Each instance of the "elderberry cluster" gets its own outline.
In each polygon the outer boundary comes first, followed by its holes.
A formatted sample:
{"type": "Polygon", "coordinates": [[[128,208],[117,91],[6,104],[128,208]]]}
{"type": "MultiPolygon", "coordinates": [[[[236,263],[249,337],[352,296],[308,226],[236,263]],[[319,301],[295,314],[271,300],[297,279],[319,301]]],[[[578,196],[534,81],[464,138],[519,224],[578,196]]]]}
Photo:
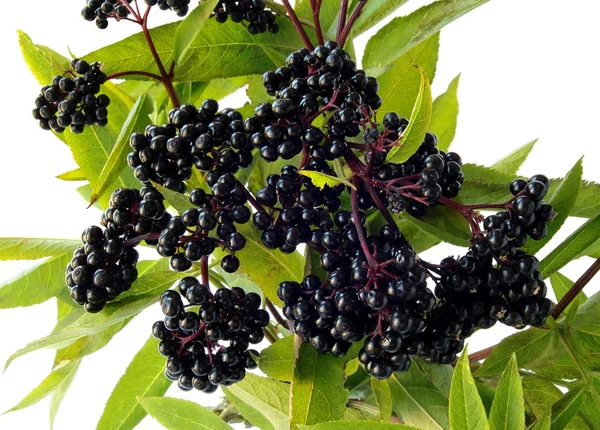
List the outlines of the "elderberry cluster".
{"type": "Polygon", "coordinates": [[[149,245],[155,243],[148,236],[161,230],[171,216],[164,211],[162,196],[153,189],[144,188],[140,191],[131,189],[118,189],[111,196],[109,207],[103,215],[101,223],[104,227],[94,226],[88,227],[81,235],[83,246],[74,251],[73,258],[66,268],[66,282],[73,300],[84,307],[89,312],[99,312],[107,302],[115,299],[124,291],[128,290],[137,277],[136,264],[138,260],[138,252],[133,248],[144,238],[149,245]]]}
{"type": "Polygon", "coordinates": [[[233,23],[244,23],[247,27],[248,32],[253,35],[259,34],[268,31],[274,34],[279,32],[279,26],[276,22],[276,13],[267,8],[264,0],[221,0],[216,6],[214,10],[215,20],[220,23],[225,23],[229,17],[233,23]]]}
{"type": "Polygon", "coordinates": [[[170,189],[181,193],[185,192],[185,182],[192,176],[194,165],[199,171],[214,173],[215,181],[224,173],[236,173],[238,169],[248,167],[252,161],[252,145],[244,131],[243,115],[232,109],[226,109],[218,113],[219,106],[215,100],[204,100],[200,109],[190,104],[184,105],[169,112],[169,123],[162,126],[151,125],[146,128],[145,133],[132,133],[130,143],[133,150],[128,156],[128,164],[134,171],[135,177],[142,183],[156,182],[170,189]]]}
{"type": "Polygon", "coordinates": [[[159,9],[164,10],[171,10],[175,12],[177,16],[182,17],[186,16],[189,10],[189,6],[190,0],[145,0],[145,3],[149,6],[153,6],[158,5],[159,9]]]}
{"type": "Polygon", "coordinates": [[[274,161],[279,158],[290,159],[301,152],[306,145],[315,160],[332,160],[344,155],[347,150],[345,136],[357,136],[360,132],[359,122],[373,115],[373,110],[381,107],[381,99],[377,93],[379,86],[375,78],[367,77],[364,71],[358,70],[348,53],[331,41],[318,46],[311,52],[304,48],[289,55],[285,66],[263,74],[263,83],[269,94],[278,97],[273,103],[261,103],[255,110],[255,115],[246,130],[251,136],[254,147],[259,148],[261,156],[268,161],[274,161]],[[326,136],[319,128],[308,125],[320,113],[340,106],[342,110],[336,114],[336,122],[332,127],[331,136],[326,136]]]}
{"type": "Polygon", "coordinates": [[[343,356],[353,343],[361,340],[369,334],[359,354],[359,358],[370,375],[379,378],[388,378],[392,371],[406,371],[410,366],[410,357],[419,354],[422,346],[417,334],[424,329],[427,316],[436,303],[435,296],[427,287],[427,271],[419,262],[413,249],[395,226],[385,224],[378,235],[369,236],[367,240],[372,262],[365,256],[356,228],[363,228],[367,220],[362,213],[357,223],[350,212],[340,211],[335,216],[336,229],[323,231],[320,244],[327,250],[321,256],[322,267],[329,273],[324,284],[314,275],[309,275],[299,284],[295,282],[282,282],[277,289],[278,297],[285,303],[283,310],[286,317],[294,322],[294,330],[305,342],[309,342],[320,352],[343,356]]]}
{"type": "Polygon", "coordinates": [[[269,323],[269,312],[260,309],[261,299],[256,293],[246,293],[243,289],[236,287],[230,289],[224,288],[219,289],[213,294],[208,286],[201,284],[195,277],[186,277],[179,281],[177,290],[168,290],[162,294],[160,301],[164,319],[156,322],[152,328],[153,336],[161,340],[158,348],[161,355],[167,357],[165,372],[166,377],[178,383],[179,388],[185,391],[195,389],[208,393],[214,392],[218,386],[228,386],[244,379],[247,369],[253,369],[257,367],[254,357],[259,355],[257,351],[248,348],[250,344],[260,343],[264,337],[264,329],[269,323]],[[190,305],[184,305],[183,297],[190,305]],[[221,345],[222,342],[228,342],[228,346],[221,345]]]}
{"type": "Polygon", "coordinates": [[[87,0],[86,5],[81,12],[81,16],[87,21],[95,21],[96,25],[99,29],[106,29],[109,23],[108,19],[112,18],[118,20],[129,17],[130,11],[128,7],[125,3],[130,4],[133,0],[87,0]]]}
{"type": "Polygon", "coordinates": [[[193,189],[190,194],[190,201],[195,207],[188,209],[179,216],[172,217],[166,227],[161,233],[158,241],[157,252],[164,257],[170,257],[171,268],[176,271],[186,271],[190,269],[193,263],[213,253],[218,245],[230,252],[221,259],[221,266],[224,271],[232,273],[238,270],[240,263],[235,253],[245,247],[246,239],[236,228],[234,223],[245,224],[250,220],[251,214],[250,209],[246,206],[247,196],[245,191],[232,174],[228,173],[221,176],[217,182],[212,188],[212,194],[207,194],[203,189],[193,189]]]}
{"type": "MultiPolygon", "coordinates": [[[[323,189],[316,187],[308,177],[300,174],[295,166],[288,165],[283,167],[280,174],[273,174],[268,176],[266,186],[260,189],[256,195],[257,201],[263,206],[274,209],[272,214],[262,211],[255,213],[253,217],[254,226],[263,232],[261,238],[263,245],[270,250],[278,248],[284,253],[290,253],[295,251],[297,246],[303,243],[310,243],[314,246],[321,247],[322,234],[333,227],[332,215],[342,206],[339,197],[344,191],[344,185],[332,187],[327,186],[323,189]],[[276,208],[278,202],[280,207],[276,208]]],[[[335,172],[326,169],[323,173],[335,176],[335,172]]]]}
{"type": "Polygon", "coordinates": [[[106,74],[102,72],[100,63],[94,63],[90,64],[83,60],[75,59],[71,62],[69,74],[55,76],[51,84],[43,87],[35,101],[34,118],[39,121],[40,127],[45,130],[51,130],[61,134],[68,126],[74,134],[82,133],[86,125],[94,125],[105,126],[108,122],[108,113],[107,108],[110,103],[109,97],[104,94],[98,95],[107,78],[106,74]]]}

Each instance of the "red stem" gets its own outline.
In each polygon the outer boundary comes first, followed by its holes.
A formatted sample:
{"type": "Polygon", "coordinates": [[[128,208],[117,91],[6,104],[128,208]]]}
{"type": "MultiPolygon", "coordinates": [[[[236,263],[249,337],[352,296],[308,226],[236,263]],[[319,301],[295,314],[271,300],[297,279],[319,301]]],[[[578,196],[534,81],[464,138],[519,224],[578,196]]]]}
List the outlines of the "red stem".
{"type": "Polygon", "coordinates": [[[552,315],[553,318],[558,318],[566,308],[576,297],[591,280],[600,270],[600,257],[588,269],[575,283],[567,293],[566,293],[553,310],[552,315]]]}
{"type": "Polygon", "coordinates": [[[162,82],[162,77],[158,75],[142,71],[124,71],[126,72],[121,72],[110,75],[107,78],[108,80],[115,79],[125,76],[134,75],[138,75],[148,77],[162,82]]]}
{"type": "Polygon", "coordinates": [[[349,0],[342,0],[341,2],[339,15],[338,20],[338,24],[336,34],[336,40],[339,43],[342,33],[346,25],[346,17],[348,12],[348,8],[349,0]]]}
{"type": "Polygon", "coordinates": [[[209,260],[208,256],[203,256],[201,260],[201,270],[202,282],[205,286],[209,287],[209,277],[208,260],[209,260]]]}
{"type": "Polygon", "coordinates": [[[298,18],[294,10],[288,0],[281,0],[286,9],[288,15],[291,20],[293,25],[300,36],[301,37],[306,48],[310,50],[314,50],[314,46],[311,41],[298,18]]]}
{"type": "Polygon", "coordinates": [[[356,224],[356,228],[361,246],[369,264],[371,267],[375,267],[376,263],[373,258],[371,254],[369,249],[365,232],[364,227],[360,221],[359,211],[358,204],[358,195],[357,190],[359,186],[359,177],[355,176],[353,179],[353,184],[354,186],[351,190],[351,204],[354,220],[356,224]]]}
{"type": "Polygon", "coordinates": [[[314,23],[318,41],[319,44],[322,45],[324,44],[324,38],[320,20],[320,13],[322,4],[322,0],[310,0],[313,18],[314,23]]]}
{"type": "Polygon", "coordinates": [[[267,299],[265,299],[266,306],[267,308],[273,316],[279,325],[282,325],[283,327],[287,327],[287,322],[281,315],[277,309],[273,304],[272,302],[267,299]]]}
{"type": "Polygon", "coordinates": [[[347,40],[356,21],[360,16],[365,5],[368,0],[359,0],[359,2],[353,11],[339,38],[337,39],[337,43],[343,48],[347,40]]]}

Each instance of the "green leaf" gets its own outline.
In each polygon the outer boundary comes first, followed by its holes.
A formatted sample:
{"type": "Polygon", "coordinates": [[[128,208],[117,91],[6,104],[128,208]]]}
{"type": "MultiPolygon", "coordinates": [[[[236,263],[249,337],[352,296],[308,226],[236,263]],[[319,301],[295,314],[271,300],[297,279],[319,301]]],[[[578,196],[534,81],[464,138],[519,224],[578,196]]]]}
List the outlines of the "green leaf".
{"type": "Polygon", "coordinates": [[[551,410],[549,409],[542,417],[537,420],[535,424],[532,428],[532,430],[551,430],[551,410]]]}
{"type": "Polygon", "coordinates": [[[87,179],[82,169],[78,168],[73,170],[72,170],[56,176],[56,178],[65,181],[86,181],[87,179]]]}
{"type": "Polygon", "coordinates": [[[185,58],[194,42],[200,35],[203,27],[209,16],[210,16],[218,2],[218,0],[206,0],[191,11],[185,19],[181,21],[175,33],[174,46],[174,53],[175,63],[179,63],[185,61],[185,58]]]}
{"type": "Polygon", "coordinates": [[[68,378],[73,374],[77,372],[80,362],[78,359],[64,364],[63,366],[54,370],[33,390],[16,405],[4,413],[12,412],[26,408],[38,402],[56,390],[64,380],[68,378]]]}
{"type": "Polygon", "coordinates": [[[146,126],[150,124],[149,116],[153,109],[152,102],[148,95],[143,93],[137,100],[128,116],[123,124],[119,135],[97,180],[92,183],[92,193],[90,205],[94,203],[107,191],[111,194],[113,190],[108,188],[115,180],[123,170],[128,168],[127,159],[127,154],[129,147],[129,140],[132,133],[137,130],[144,130],[146,126]]]}
{"type": "Polygon", "coordinates": [[[345,377],[344,370],[345,360],[328,355],[319,354],[310,344],[303,343],[300,347],[295,365],[291,388],[291,429],[295,429],[299,425],[310,425],[323,422],[339,420],[343,417],[348,397],[348,391],[342,387],[345,377]]]}
{"type": "Polygon", "coordinates": [[[193,207],[189,200],[189,196],[180,193],[167,188],[160,184],[151,181],[152,185],[162,194],[168,204],[172,206],[176,210],[178,214],[181,214],[187,210],[193,207]]]}
{"type": "Polygon", "coordinates": [[[504,173],[512,175],[516,175],[523,163],[524,163],[536,144],[538,139],[536,139],[517,149],[513,152],[491,166],[492,169],[500,171],[504,173]]]}
{"type": "Polygon", "coordinates": [[[523,399],[523,392],[519,370],[517,365],[516,356],[513,354],[504,372],[501,376],[490,413],[489,422],[491,430],[508,429],[525,429],[525,411],[523,399]]]}
{"type": "Polygon", "coordinates": [[[376,430],[417,430],[416,428],[400,424],[382,423],[371,421],[367,423],[363,421],[335,421],[309,426],[302,425],[297,427],[303,430],[363,430],[368,427],[369,429],[376,430]]]}
{"type": "Polygon", "coordinates": [[[0,238],[0,261],[19,260],[34,260],[46,257],[54,257],[71,253],[79,246],[81,246],[81,242],[76,240],[60,239],[30,238],[0,238]]]}
{"type": "Polygon", "coordinates": [[[460,73],[450,83],[446,92],[440,95],[434,100],[433,105],[431,121],[428,129],[438,137],[438,149],[448,151],[453,140],[454,140],[457,124],[459,110],[458,93],[458,89],[460,78],[460,73]]]}
{"type": "Polygon", "coordinates": [[[85,313],[76,320],[62,329],[42,338],[32,342],[9,357],[5,366],[8,367],[13,360],[30,352],[49,347],[63,347],[84,336],[96,334],[111,326],[139,313],[146,308],[158,301],[161,293],[168,288],[185,274],[173,272],[156,272],[142,276],[130,290],[122,294],[118,300],[108,303],[101,313],[93,314],[85,313]]]}
{"type": "Polygon", "coordinates": [[[553,207],[556,213],[555,217],[548,225],[548,233],[546,237],[539,241],[528,241],[525,250],[528,254],[533,255],[543,247],[560,229],[566,220],[580,190],[582,176],[583,172],[582,163],[583,159],[580,159],[566,176],[557,188],[554,194],[547,200],[553,207]]]}
{"type": "Polygon", "coordinates": [[[379,414],[380,421],[387,422],[390,420],[392,413],[392,400],[391,391],[387,381],[374,378],[371,378],[371,389],[373,390],[380,413],[379,414]]]}
{"type": "Polygon", "coordinates": [[[289,397],[290,385],[251,374],[247,374],[246,378],[242,381],[223,389],[224,393],[233,403],[240,412],[242,416],[255,426],[261,429],[268,430],[285,430],[289,429],[290,422],[289,411],[290,401],[289,397]]]}
{"type": "Polygon", "coordinates": [[[292,380],[293,372],[293,352],[294,336],[286,336],[261,351],[258,364],[260,370],[271,378],[282,381],[289,382],[292,380]]]}
{"type": "Polygon", "coordinates": [[[275,35],[268,32],[258,35],[250,35],[246,28],[230,21],[221,24],[212,19],[205,22],[202,31],[189,45],[184,61],[177,64],[175,71],[175,79],[179,81],[205,81],[217,78],[224,78],[257,74],[279,67],[284,64],[286,56],[303,44],[301,39],[288,20],[279,20],[280,31],[275,35]]]}
{"type": "Polygon", "coordinates": [[[303,170],[298,173],[311,179],[312,184],[321,189],[325,188],[326,186],[333,187],[339,184],[343,184],[343,185],[356,190],[356,187],[346,179],[341,178],[325,174],[320,172],[314,171],[303,170]]]}
{"type": "Polygon", "coordinates": [[[387,67],[406,52],[441,29],[446,25],[470,11],[487,2],[489,0],[441,0],[425,6],[406,16],[396,18],[382,28],[368,41],[363,60],[363,67],[367,68],[380,67],[387,67]]]}
{"type": "Polygon", "coordinates": [[[509,362],[513,353],[515,354],[520,367],[525,366],[540,357],[552,345],[554,338],[555,331],[532,328],[527,330],[516,333],[506,338],[495,347],[488,358],[484,361],[482,365],[474,374],[477,377],[492,376],[500,373],[505,369],[509,362]]]}
{"type": "Polygon", "coordinates": [[[55,388],[51,395],[49,410],[49,421],[51,430],[53,429],[55,419],[61,404],[71,385],[77,373],[77,370],[75,370],[62,380],[55,388]]]}
{"type": "Polygon", "coordinates": [[[214,79],[210,81],[200,82],[192,82],[191,87],[190,98],[185,102],[200,106],[203,101],[207,99],[211,99],[220,100],[238,90],[246,85],[252,86],[256,86],[256,92],[260,91],[262,96],[260,101],[265,101],[266,93],[262,81],[261,75],[251,75],[222,79],[214,79]]]}
{"type": "Polygon", "coordinates": [[[355,23],[352,29],[353,35],[359,35],[372,28],[403,5],[409,1],[407,0],[369,0],[366,4],[360,16],[355,23]]]}
{"type": "Polygon", "coordinates": [[[432,102],[431,89],[429,79],[425,71],[420,66],[416,66],[421,75],[421,82],[417,96],[409,121],[410,122],[398,141],[399,145],[391,149],[386,159],[391,163],[401,163],[409,159],[416,151],[422,143],[430,123],[432,111],[432,102]]]}
{"type": "Polygon", "coordinates": [[[577,389],[574,389],[565,394],[557,403],[552,406],[552,411],[551,430],[561,430],[573,419],[579,410],[580,407],[583,400],[582,392],[583,392],[581,388],[577,389]]]}
{"type": "Polygon", "coordinates": [[[390,69],[378,76],[378,80],[380,87],[380,93],[386,95],[383,101],[382,107],[378,110],[378,116],[382,116],[389,112],[394,112],[403,117],[409,117],[412,111],[413,107],[421,86],[421,73],[413,65],[419,65],[432,80],[436,71],[436,64],[438,59],[439,43],[440,34],[436,33],[404,54],[401,58],[396,61],[390,69]]]}
{"type": "Polygon", "coordinates": [[[29,306],[42,303],[51,298],[56,296],[62,289],[66,288],[64,281],[64,274],[65,268],[72,258],[70,254],[62,254],[47,259],[26,270],[12,279],[0,284],[0,309],[5,309],[29,306]]]}
{"type": "MultiPolygon", "coordinates": [[[[570,215],[579,217],[590,218],[595,217],[600,211],[600,184],[589,181],[582,181],[582,188],[574,205],[571,209],[570,215]]],[[[551,192],[552,190],[552,184],[551,186],[551,192]]]]}
{"type": "Polygon", "coordinates": [[[140,403],[147,413],[169,430],[198,430],[202,429],[213,430],[227,430],[232,428],[210,410],[201,406],[194,402],[167,397],[146,397],[140,399],[140,403]]]}
{"type": "Polygon", "coordinates": [[[452,380],[449,404],[450,425],[454,429],[463,429],[467,430],[482,429],[489,429],[489,427],[484,407],[476,387],[470,370],[467,350],[466,347],[456,365],[452,380]]]}
{"type": "Polygon", "coordinates": [[[159,397],[164,395],[172,382],[164,376],[165,359],[159,354],[157,349],[158,341],[151,336],[136,354],[125,372],[116,385],[106,403],[104,411],[97,424],[97,429],[108,430],[117,430],[132,429],[146,416],[146,412],[140,404],[140,400],[149,397],[159,397]]]}
{"type": "MultiPolygon", "coordinates": [[[[260,287],[267,298],[272,302],[281,306],[281,302],[277,296],[276,291],[277,287],[281,282],[294,280],[299,282],[303,279],[304,273],[304,258],[298,251],[290,254],[284,254],[277,250],[269,250],[262,245],[260,232],[249,223],[237,226],[238,231],[246,237],[246,246],[240,251],[236,252],[236,256],[240,259],[241,263],[239,271],[248,275],[251,281],[260,287]]],[[[216,259],[221,254],[215,254],[216,259]]]]}
{"type": "Polygon", "coordinates": [[[562,397],[562,392],[550,381],[534,374],[527,374],[522,376],[522,384],[524,400],[528,407],[539,420],[548,412],[556,401],[562,397]]]}
{"type": "Polygon", "coordinates": [[[559,270],[571,261],[584,250],[586,249],[600,237],[600,214],[594,218],[590,219],[574,232],[545,258],[540,262],[540,270],[545,278],[550,276],[559,270]]]}
{"type": "Polygon", "coordinates": [[[424,373],[433,384],[444,396],[449,397],[453,371],[453,367],[450,365],[443,365],[436,363],[432,363],[421,360],[415,360],[413,359],[418,368],[424,373]]]}
{"type": "Polygon", "coordinates": [[[42,85],[46,85],[51,82],[53,77],[63,73],[69,68],[70,60],[47,47],[34,44],[29,36],[21,30],[18,30],[18,38],[23,57],[29,68],[34,76],[42,85]]]}
{"type": "Polygon", "coordinates": [[[468,221],[457,212],[444,206],[433,206],[428,209],[426,216],[421,218],[417,218],[409,216],[402,217],[407,220],[411,224],[427,233],[427,234],[440,240],[458,246],[469,247],[472,236],[468,221]]]}
{"type": "MultiPolygon", "coordinates": [[[[570,289],[573,286],[574,282],[569,279],[565,276],[560,273],[561,272],[556,272],[550,277],[550,281],[554,292],[558,301],[562,299],[562,298],[570,289]]],[[[583,291],[578,294],[578,295],[568,307],[562,313],[568,317],[574,316],[578,309],[587,299],[587,297],[583,291]]]]}
{"type": "Polygon", "coordinates": [[[392,406],[395,413],[400,418],[407,424],[418,428],[437,429],[450,429],[449,417],[448,398],[441,392],[436,387],[426,375],[416,366],[411,366],[408,372],[400,374],[393,374],[388,381],[392,396],[392,406]]]}

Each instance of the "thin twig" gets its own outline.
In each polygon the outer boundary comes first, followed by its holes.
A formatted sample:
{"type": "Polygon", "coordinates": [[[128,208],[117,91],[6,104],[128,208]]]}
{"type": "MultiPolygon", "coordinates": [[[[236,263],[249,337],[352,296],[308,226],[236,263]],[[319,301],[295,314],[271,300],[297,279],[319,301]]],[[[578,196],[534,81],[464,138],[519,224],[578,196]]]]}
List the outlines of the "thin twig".
{"type": "Polygon", "coordinates": [[[108,80],[120,78],[125,76],[134,75],[138,75],[147,77],[160,81],[162,81],[162,77],[158,75],[142,71],[123,71],[125,72],[121,72],[110,75],[107,78],[108,80]]]}
{"type": "Polygon", "coordinates": [[[339,42],[340,39],[343,31],[346,25],[346,20],[348,9],[349,0],[342,0],[341,2],[339,15],[338,18],[338,22],[336,34],[336,40],[339,42]]]}
{"type": "Polygon", "coordinates": [[[356,21],[360,16],[364,7],[365,7],[367,0],[360,0],[359,2],[353,11],[340,36],[337,40],[337,43],[343,48],[345,44],[347,39],[349,36],[356,21]]]}
{"type": "Polygon", "coordinates": [[[277,323],[285,327],[287,326],[287,322],[281,315],[277,309],[270,300],[266,299],[265,300],[266,306],[267,308],[271,313],[275,319],[277,323]]]}
{"type": "Polygon", "coordinates": [[[324,44],[324,38],[320,20],[320,15],[322,0],[310,0],[314,25],[316,31],[318,42],[320,45],[324,44]]]}
{"type": "Polygon", "coordinates": [[[296,14],[294,10],[288,0],[281,0],[286,9],[287,13],[300,37],[301,37],[306,48],[312,51],[314,47],[296,14]]]}
{"type": "Polygon", "coordinates": [[[599,271],[600,271],[600,257],[588,269],[574,284],[568,292],[564,296],[559,302],[554,309],[552,313],[552,318],[557,319],[568,306],[599,271]]]}
{"type": "Polygon", "coordinates": [[[493,345],[480,351],[473,353],[468,356],[470,362],[475,362],[480,361],[488,357],[491,353],[495,347],[497,345],[493,345]]]}

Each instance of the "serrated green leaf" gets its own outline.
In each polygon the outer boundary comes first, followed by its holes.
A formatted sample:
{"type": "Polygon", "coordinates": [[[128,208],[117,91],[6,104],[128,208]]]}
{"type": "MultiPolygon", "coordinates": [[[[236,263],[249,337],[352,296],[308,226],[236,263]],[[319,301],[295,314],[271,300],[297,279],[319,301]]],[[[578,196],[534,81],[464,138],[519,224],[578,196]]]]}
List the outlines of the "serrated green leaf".
{"type": "Polygon", "coordinates": [[[333,176],[325,174],[320,172],[314,171],[303,170],[298,172],[298,173],[311,179],[312,183],[317,187],[322,189],[327,186],[331,187],[335,187],[336,185],[343,184],[343,185],[356,190],[356,187],[346,179],[333,176]]]}
{"type": "Polygon", "coordinates": [[[327,355],[320,354],[309,344],[301,344],[295,365],[291,388],[291,429],[295,429],[299,425],[311,425],[323,422],[339,420],[343,417],[349,392],[342,387],[345,378],[344,367],[347,359],[342,359],[327,355]]]}
{"type": "Polygon", "coordinates": [[[429,79],[424,69],[419,66],[415,66],[419,71],[421,75],[421,82],[417,96],[410,117],[408,126],[400,137],[398,143],[399,145],[392,148],[387,157],[388,162],[393,163],[402,163],[409,159],[416,151],[422,143],[430,124],[432,111],[432,102],[431,89],[429,79]]]}
{"type": "Polygon", "coordinates": [[[391,391],[387,381],[385,380],[380,380],[375,378],[371,378],[371,389],[373,390],[379,410],[379,416],[380,420],[384,422],[388,422],[392,414],[392,402],[391,391]]]}
{"type": "Polygon", "coordinates": [[[108,430],[121,430],[134,428],[146,415],[146,411],[140,404],[140,399],[150,397],[159,397],[164,395],[171,384],[170,380],[166,378],[164,374],[165,358],[158,353],[158,341],[151,336],[136,354],[125,372],[116,385],[106,403],[104,411],[97,424],[97,429],[108,430]]]}
{"type": "Polygon", "coordinates": [[[149,116],[153,109],[152,102],[148,95],[143,93],[137,100],[122,126],[121,130],[104,166],[101,171],[97,180],[92,183],[92,193],[90,205],[94,203],[106,192],[112,193],[113,190],[108,188],[115,180],[123,170],[128,168],[127,159],[127,152],[129,148],[129,139],[132,133],[137,130],[143,130],[146,126],[150,124],[149,116]]]}
{"type": "Polygon", "coordinates": [[[453,371],[453,367],[450,365],[445,365],[427,362],[421,359],[413,360],[414,364],[416,364],[423,374],[424,373],[433,384],[444,396],[449,397],[453,371]]]}
{"type": "Polygon", "coordinates": [[[200,82],[192,82],[189,99],[182,98],[187,103],[191,103],[199,107],[204,100],[209,99],[220,100],[247,85],[261,85],[256,89],[262,93],[262,97],[260,101],[267,101],[264,87],[262,84],[262,77],[259,75],[250,75],[231,78],[221,79],[214,79],[210,81],[200,82]]]}
{"type": "Polygon", "coordinates": [[[490,412],[489,423],[491,430],[513,430],[525,429],[525,411],[523,399],[523,392],[519,370],[517,365],[516,356],[513,354],[505,370],[500,379],[496,392],[493,404],[490,412]]]}
{"type": "MultiPolygon", "coordinates": [[[[600,184],[589,181],[583,181],[582,186],[577,199],[574,205],[571,209],[570,215],[578,217],[591,218],[595,217],[600,211],[600,184]]],[[[551,180],[551,192],[554,185],[551,180]]]]}
{"type": "Polygon", "coordinates": [[[290,401],[289,397],[290,385],[257,376],[249,373],[244,380],[229,387],[223,389],[224,393],[232,402],[240,412],[244,418],[254,425],[261,429],[268,430],[288,430],[290,424],[289,409],[290,401]]]}
{"type": "Polygon", "coordinates": [[[553,343],[555,333],[551,330],[545,330],[534,328],[516,333],[504,339],[495,347],[479,369],[473,374],[477,377],[491,376],[501,373],[506,367],[510,360],[513,353],[515,354],[520,367],[525,366],[540,357],[546,349],[551,347],[553,343]]]}
{"type": "Polygon", "coordinates": [[[370,421],[366,423],[363,421],[336,421],[309,426],[297,426],[303,430],[363,430],[367,427],[373,430],[417,430],[416,428],[401,424],[381,423],[370,421]]]}
{"type": "Polygon", "coordinates": [[[371,0],[366,3],[360,16],[355,23],[352,29],[353,35],[359,35],[365,32],[390,15],[399,8],[409,1],[407,0],[371,0]]]}
{"type": "Polygon", "coordinates": [[[456,365],[452,380],[449,404],[450,425],[454,429],[466,429],[464,430],[486,429],[490,428],[488,424],[484,407],[476,387],[470,370],[467,350],[466,347],[456,365]]]}
{"type": "Polygon", "coordinates": [[[574,389],[565,394],[559,401],[552,406],[551,430],[559,430],[564,429],[569,422],[573,419],[579,410],[583,399],[582,395],[583,391],[580,387],[579,389],[574,389]]]}
{"type": "Polygon", "coordinates": [[[418,218],[407,216],[402,217],[411,224],[435,238],[448,243],[458,246],[469,247],[472,236],[468,221],[457,212],[444,206],[433,206],[428,209],[427,213],[424,217],[418,218]]]}
{"type": "Polygon", "coordinates": [[[213,430],[228,430],[232,428],[223,421],[210,410],[201,406],[194,402],[167,397],[145,397],[140,399],[140,403],[147,413],[169,430],[198,430],[202,429],[213,430]]]}
{"type": "Polygon", "coordinates": [[[43,85],[50,83],[53,77],[63,73],[69,68],[70,60],[47,47],[34,44],[31,38],[24,32],[18,29],[18,38],[22,53],[24,59],[35,78],[43,85]]]}
{"type": "MultiPolygon", "coordinates": [[[[561,272],[556,272],[550,277],[550,281],[554,292],[558,301],[560,301],[562,298],[570,289],[573,286],[574,282],[569,279],[565,276],[560,273],[561,272]]],[[[587,299],[587,297],[583,291],[578,294],[578,295],[568,307],[562,313],[568,317],[574,316],[576,312],[580,305],[584,303],[587,299]]]]}
{"type": "Polygon", "coordinates": [[[160,184],[151,181],[152,185],[162,194],[166,202],[170,205],[180,214],[193,207],[189,200],[189,196],[180,193],[169,189],[160,184]]]}
{"type": "Polygon", "coordinates": [[[0,285],[0,309],[6,309],[18,307],[24,307],[45,302],[47,300],[56,296],[66,286],[64,282],[64,271],[71,258],[70,252],[53,257],[51,257],[27,269],[12,279],[5,282],[0,285]]]}
{"type": "Polygon", "coordinates": [[[206,21],[213,11],[219,0],[206,0],[200,4],[188,14],[186,18],[181,21],[175,33],[174,46],[174,58],[175,63],[183,62],[188,54],[189,50],[193,45],[194,41],[200,36],[203,27],[206,21]]]}
{"type": "Polygon", "coordinates": [[[87,179],[82,169],[78,168],[73,170],[72,170],[56,176],[56,178],[65,181],[86,181],[87,179]]]}
{"type": "Polygon", "coordinates": [[[259,369],[264,373],[271,378],[282,381],[289,382],[292,380],[293,372],[293,352],[294,336],[288,336],[278,340],[268,347],[262,350],[258,363],[259,369]]]}
{"type": "Polygon", "coordinates": [[[459,110],[458,93],[458,89],[460,78],[460,73],[451,81],[445,93],[438,96],[433,103],[431,121],[428,129],[438,137],[438,148],[447,152],[455,136],[459,110]]]}
{"type": "Polygon", "coordinates": [[[432,80],[435,75],[439,49],[439,42],[440,34],[436,33],[404,54],[401,58],[396,61],[390,69],[378,76],[378,80],[380,87],[380,93],[387,95],[384,99],[381,107],[378,111],[378,116],[382,116],[389,112],[394,112],[403,117],[408,117],[410,116],[421,85],[421,73],[413,65],[419,65],[432,80]]]}
{"type": "Polygon", "coordinates": [[[535,416],[540,420],[558,399],[562,398],[562,393],[553,383],[548,380],[533,374],[527,374],[522,376],[522,384],[524,400],[535,416]]]}
{"type": "Polygon", "coordinates": [[[600,214],[594,218],[592,218],[587,221],[564,241],[546,257],[540,262],[540,270],[545,278],[550,276],[559,270],[571,261],[584,250],[586,249],[600,237],[600,214]]]}
{"type": "Polygon", "coordinates": [[[513,152],[491,166],[492,169],[508,174],[512,175],[516,175],[522,164],[524,163],[536,144],[538,139],[536,139],[520,147],[513,152]]]}
{"type": "Polygon", "coordinates": [[[524,249],[526,253],[533,255],[542,248],[545,244],[549,242],[562,226],[566,220],[579,192],[583,173],[582,160],[584,159],[580,159],[565,177],[563,181],[558,186],[554,194],[548,199],[548,203],[552,204],[556,214],[553,220],[548,223],[548,234],[544,239],[537,241],[529,240],[524,249]]]}
{"type": "Polygon", "coordinates": [[[56,390],[64,380],[77,371],[80,361],[76,360],[64,364],[64,365],[52,371],[43,381],[15,406],[4,413],[7,413],[17,411],[28,407],[38,402],[56,390]]]}
{"type": "Polygon", "coordinates": [[[480,397],[482,401],[488,417],[491,410],[495,396],[495,388],[483,382],[478,379],[475,379],[475,383],[480,397]]]}
{"type": "Polygon", "coordinates": [[[33,342],[11,355],[5,365],[6,369],[14,359],[33,351],[50,347],[59,348],[69,345],[74,341],[84,336],[96,334],[111,326],[139,313],[149,306],[158,301],[160,294],[185,274],[174,272],[156,272],[140,277],[131,289],[120,296],[118,300],[108,303],[101,313],[93,314],[86,313],[70,324],[60,330],[33,342]]]}
{"type": "MultiPolygon", "coordinates": [[[[261,238],[261,232],[248,223],[237,226],[237,230],[246,237],[246,246],[241,251],[237,251],[236,254],[240,260],[241,264],[239,270],[242,273],[247,274],[251,281],[260,287],[267,298],[272,302],[278,305],[282,304],[276,293],[277,286],[284,281],[295,281],[299,282],[303,279],[305,258],[298,252],[289,254],[284,254],[277,250],[269,250],[262,245],[261,238]]],[[[220,253],[216,253],[214,258],[219,258],[220,253]]]]}
{"type": "Polygon", "coordinates": [[[416,366],[411,366],[408,372],[400,374],[393,374],[388,381],[392,396],[392,407],[397,416],[403,420],[407,425],[411,425],[418,428],[437,429],[450,429],[448,400],[443,393],[439,391],[425,374],[416,366]]]}
{"type": "Polygon", "coordinates": [[[34,260],[47,257],[53,257],[71,253],[79,246],[81,246],[81,242],[76,240],[62,239],[28,238],[20,238],[0,238],[0,261],[19,260],[34,260]]]}
{"type": "Polygon", "coordinates": [[[257,35],[250,35],[246,28],[230,21],[221,24],[212,19],[205,22],[202,31],[190,44],[184,61],[177,64],[175,71],[175,79],[179,81],[205,81],[217,78],[224,78],[257,74],[279,67],[284,64],[286,56],[303,44],[301,39],[288,20],[279,20],[280,31],[275,35],[268,32],[257,35]]]}
{"type": "Polygon", "coordinates": [[[446,25],[470,11],[487,2],[489,0],[441,0],[425,6],[406,16],[395,18],[381,29],[368,41],[363,60],[363,67],[367,68],[386,67],[392,63],[410,49],[440,30],[446,25]]]}
{"type": "Polygon", "coordinates": [[[76,376],[79,364],[78,364],[76,369],[67,376],[58,384],[54,390],[51,395],[49,410],[49,418],[50,430],[54,429],[53,428],[55,419],[61,404],[73,381],[76,376]]]}
{"type": "Polygon", "coordinates": [[[551,430],[551,409],[549,409],[542,417],[537,420],[535,424],[532,428],[532,430],[551,430]]]}

